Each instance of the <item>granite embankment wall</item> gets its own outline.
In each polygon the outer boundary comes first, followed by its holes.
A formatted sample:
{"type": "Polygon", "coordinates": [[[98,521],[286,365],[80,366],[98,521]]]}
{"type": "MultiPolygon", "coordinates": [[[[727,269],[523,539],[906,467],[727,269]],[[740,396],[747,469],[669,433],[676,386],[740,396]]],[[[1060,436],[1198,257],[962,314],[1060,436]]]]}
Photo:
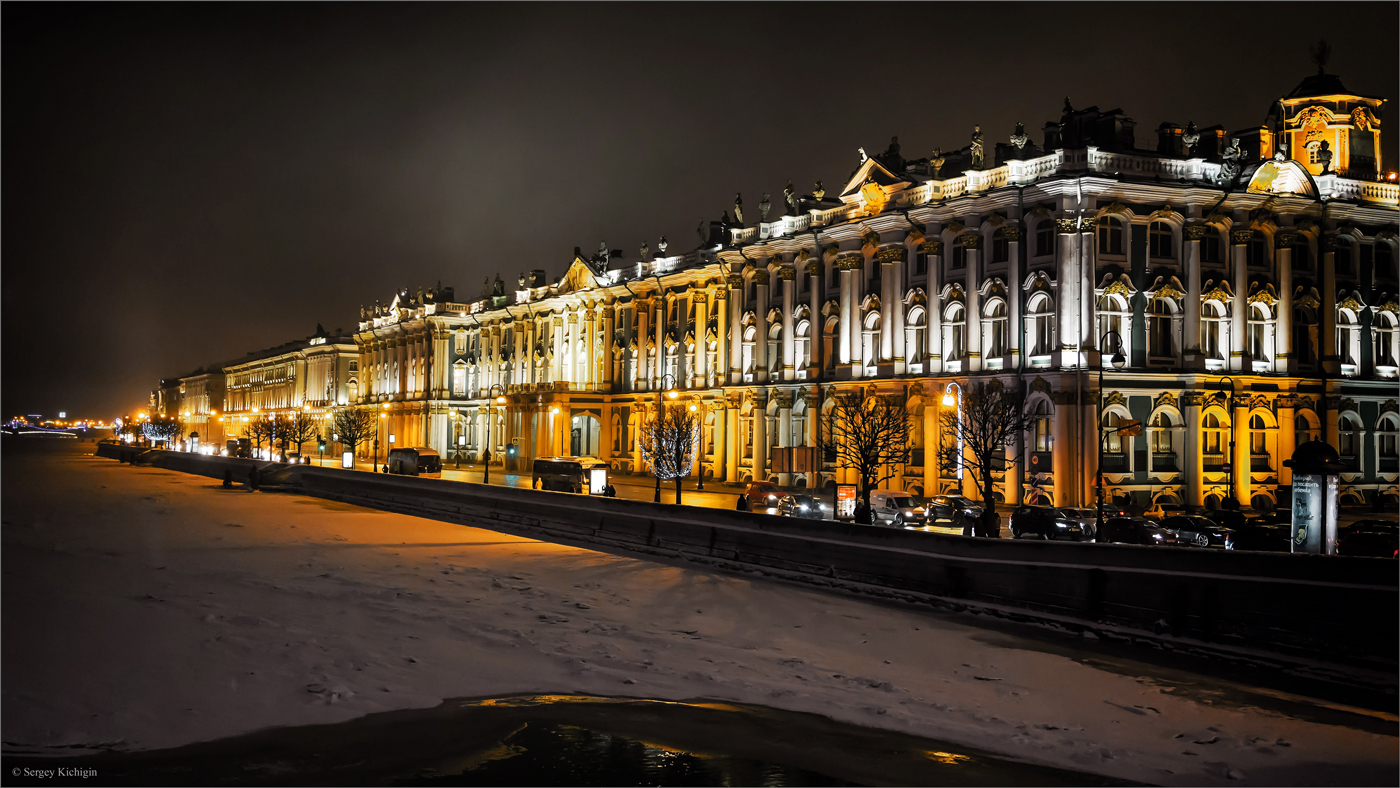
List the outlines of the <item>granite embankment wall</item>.
{"type": "MultiPolygon", "coordinates": [[[[1105,637],[1145,638],[1171,647],[1241,655],[1262,651],[1287,659],[1363,668],[1394,678],[1400,634],[1400,600],[1393,560],[1079,543],[975,539],[831,522],[805,521],[744,512],[580,496],[507,487],[176,453],[147,451],[137,462],[222,479],[227,468],[241,484],[251,467],[259,467],[264,484],[304,494],[555,541],[677,558],[732,569],[755,570],[792,580],[889,597],[912,599],[1094,632],[1105,637]]],[[[127,447],[102,444],[97,454],[118,459],[137,453],[127,447]]]]}

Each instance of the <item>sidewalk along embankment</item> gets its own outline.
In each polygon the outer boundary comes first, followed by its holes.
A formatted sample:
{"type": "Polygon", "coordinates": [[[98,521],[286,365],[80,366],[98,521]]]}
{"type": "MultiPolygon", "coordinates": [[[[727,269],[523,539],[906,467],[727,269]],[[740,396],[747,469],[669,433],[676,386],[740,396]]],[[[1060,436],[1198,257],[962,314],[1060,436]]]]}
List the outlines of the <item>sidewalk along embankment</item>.
{"type": "MultiPolygon", "coordinates": [[[[1121,639],[1307,673],[1321,679],[1345,677],[1394,693],[1400,632],[1400,599],[1395,564],[1392,560],[1083,543],[977,539],[733,511],[574,495],[517,488],[160,451],[139,453],[138,463],[222,479],[227,469],[240,484],[256,466],[266,487],[558,542],[668,557],[731,570],[754,571],[786,580],[1054,626],[1109,639],[1121,639]]],[[[139,451],[103,443],[98,455],[125,460],[139,451]]]]}

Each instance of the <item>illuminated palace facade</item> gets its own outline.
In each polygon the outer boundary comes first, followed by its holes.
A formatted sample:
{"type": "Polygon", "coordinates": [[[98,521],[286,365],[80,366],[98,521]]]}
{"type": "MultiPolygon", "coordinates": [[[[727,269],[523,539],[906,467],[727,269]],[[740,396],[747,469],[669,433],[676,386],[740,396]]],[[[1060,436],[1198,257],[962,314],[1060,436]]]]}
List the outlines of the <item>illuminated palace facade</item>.
{"type": "Polygon", "coordinates": [[[1262,126],[1239,132],[1162,123],[1153,149],[1136,148],[1133,121],[1119,112],[1069,107],[1033,141],[1019,125],[1006,142],[983,143],[979,129],[968,147],[910,160],[895,145],[862,161],[839,192],[780,198],[756,216],[726,218],[699,228],[700,247],[683,255],[650,254],[626,265],[577,252],[564,276],[549,282],[539,270],[469,301],[444,290],[399,294],[363,313],[354,339],[360,363],[346,383],[351,405],[375,409],[398,445],[431,445],[451,461],[453,452],[526,473],[535,455],[592,455],[621,472],[646,473],[636,437],[663,402],[695,407],[704,425],[697,474],[734,483],[761,478],[808,488],[854,480],[829,463],[819,475],[774,473],[771,448],[818,444],[819,420],[840,393],[859,389],[905,402],[913,424],[910,461],[889,485],[927,495],[955,490],[980,498],[971,476],[938,464],[936,447],[951,438],[939,425],[945,394],[990,379],[1023,392],[1033,424],[1008,453],[995,488],[1003,502],[1092,503],[1102,434],[1105,487],[1114,498],[1211,508],[1227,501],[1271,510],[1292,481],[1283,461],[1302,440],[1324,438],[1343,455],[1342,496],[1355,504],[1397,494],[1397,222],[1400,193],[1378,155],[1381,100],[1352,94],[1334,76],[1318,74],[1276,103],[1262,126]],[[1140,420],[1141,435],[1120,437],[1106,428],[1140,420]]]}

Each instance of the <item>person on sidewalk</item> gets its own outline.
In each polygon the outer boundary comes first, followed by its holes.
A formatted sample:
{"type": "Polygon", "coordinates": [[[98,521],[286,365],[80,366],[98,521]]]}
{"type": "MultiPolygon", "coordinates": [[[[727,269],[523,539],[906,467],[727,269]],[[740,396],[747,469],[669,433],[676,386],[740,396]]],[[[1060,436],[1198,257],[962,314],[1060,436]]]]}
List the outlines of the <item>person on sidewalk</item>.
{"type": "Polygon", "coordinates": [[[231,468],[226,468],[223,479],[222,488],[228,489],[233,487],[233,480],[231,468]]]}
{"type": "Polygon", "coordinates": [[[743,512],[749,511],[749,502],[746,494],[740,492],[736,505],[736,510],[743,512]]]}
{"type": "Polygon", "coordinates": [[[258,468],[254,466],[249,470],[248,477],[248,487],[250,491],[258,491],[260,481],[258,468]]]}

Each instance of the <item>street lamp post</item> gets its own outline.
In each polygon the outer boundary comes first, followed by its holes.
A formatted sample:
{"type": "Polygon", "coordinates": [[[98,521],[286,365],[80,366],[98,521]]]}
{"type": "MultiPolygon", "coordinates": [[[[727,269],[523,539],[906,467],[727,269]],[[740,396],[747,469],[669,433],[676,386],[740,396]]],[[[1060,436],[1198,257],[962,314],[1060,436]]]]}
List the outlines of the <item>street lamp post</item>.
{"type": "Polygon", "coordinates": [[[493,384],[488,392],[486,435],[486,445],[483,455],[483,484],[489,484],[490,449],[491,443],[491,429],[494,418],[494,410],[489,399],[492,393],[500,388],[501,394],[496,396],[494,402],[498,405],[504,405],[506,401],[504,394],[504,387],[500,384],[493,384]]]}
{"type": "Polygon", "coordinates": [[[1116,331],[1110,330],[1101,336],[1099,345],[1100,353],[1098,376],[1098,428],[1100,433],[1097,450],[1097,472],[1096,476],[1097,498],[1097,512],[1095,536],[1096,540],[1103,533],[1104,523],[1104,478],[1103,466],[1104,442],[1106,438],[1106,432],[1103,427],[1104,398],[1103,393],[1103,368],[1102,349],[1106,347],[1108,338],[1114,338],[1115,351],[1110,361],[1116,370],[1122,369],[1127,362],[1122,352],[1122,338],[1116,331]]]}
{"type": "MultiPolygon", "coordinates": [[[[656,418],[660,419],[663,417],[664,405],[662,398],[662,393],[664,389],[666,397],[674,400],[680,395],[675,389],[675,376],[669,373],[662,375],[657,393],[658,407],[656,418]],[[668,379],[671,387],[667,388],[668,379]]],[[[655,458],[653,458],[653,472],[656,477],[654,503],[661,503],[661,488],[659,475],[655,475],[655,458]]],[[[653,446],[653,452],[657,451],[661,447],[653,446]]]]}
{"type": "MultiPolygon", "coordinates": [[[[380,442],[379,436],[380,430],[377,424],[374,439],[374,455],[372,468],[375,473],[379,472],[378,457],[380,442]]],[[[381,412],[379,415],[380,423],[387,426],[387,413],[381,412]]],[[[384,410],[388,410],[388,402],[383,405],[384,410]]]]}
{"type": "Polygon", "coordinates": [[[1233,410],[1233,398],[1235,391],[1233,379],[1227,376],[1222,378],[1219,384],[1223,395],[1227,382],[1229,395],[1224,404],[1230,425],[1230,433],[1229,454],[1226,458],[1227,482],[1227,494],[1222,503],[1222,508],[1226,508],[1225,501],[1232,500],[1235,493],[1234,480],[1235,476],[1236,442],[1235,437],[1236,433],[1235,414],[1233,410]]]}

